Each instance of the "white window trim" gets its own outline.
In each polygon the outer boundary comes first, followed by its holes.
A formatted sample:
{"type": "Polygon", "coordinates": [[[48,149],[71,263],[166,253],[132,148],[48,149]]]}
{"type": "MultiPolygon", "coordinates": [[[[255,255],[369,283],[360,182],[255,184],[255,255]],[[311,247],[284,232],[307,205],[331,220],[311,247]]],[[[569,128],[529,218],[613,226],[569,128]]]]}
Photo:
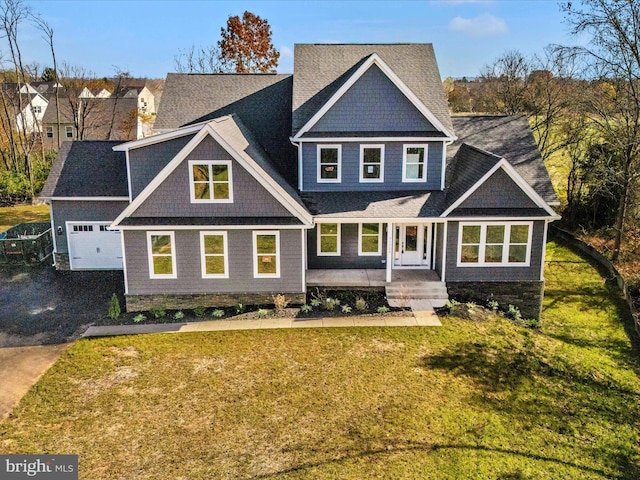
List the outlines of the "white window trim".
{"type": "Polygon", "coordinates": [[[460,222],[458,231],[457,254],[457,267],[469,267],[473,268],[482,267],[530,267],[533,227],[533,222],[460,222]],[[484,262],[486,243],[486,234],[487,226],[505,226],[503,249],[503,262],[484,262]],[[508,262],[509,241],[511,226],[519,226],[522,225],[528,225],[528,236],[526,248],[526,262],[508,262]],[[477,263],[461,262],[462,250],[462,234],[464,226],[481,226],[479,250],[479,260],[477,263]]]}
{"type": "Polygon", "coordinates": [[[73,127],[71,126],[66,126],[65,129],[65,137],[68,138],[73,138],[73,127]],[[69,135],[70,134],[72,135],[69,135]]]}
{"type": "MultiPolygon", "coordinates": [[[[321,226],[324,223],[318,223],[317,226],[317,247],[316,256],[341,256],[341,223],[336,223],[337,227],[337,252],[321,252],[321,238],[323,235],[321,233],[321,226]]],[[[334,222],[325,222],[328,224],[332,224],[334,222]]],[[[324,236],[334,236],[326,234],[324,236]]]]}
{"type": "Polygon", "coordinates": [[[317,183],[341,183],[342,159],[342,145],[338,144],[317,144],[317,183]],[[336,179],[325,179],[321,178],[321,149],[337,149],[338,153],[337,158],[337,167],[338,171],[336,179]]]}
{"type": "Polygon", "coordinates": [[[385,144],[360,144],[360,156],[359,179],[360,183],[380,183],[384,182],[384,172],[385,150],[385,144]],[[380,150],[380,178],[364,178],[364,149],[374,149],[376,148],[380,150]]]}
{"type": "Polygon", "coordinates": [[[402,183],[427,183],[428,153],[428,144],[403,144],[403,151],[402,174],[402,183]],[[414,179],[406,177],[407,157],[407,148],[424,148],[424,159],[423,178],[414,179]]]}
{"type": "Polygon", "coordinates": [[[149,275],[151,279],[173,279],[177,278],[176,257],[177,251],[176,253],[175,235],[173,231],[147,231],[147,249],[149,269],[149,275]],[[172,260],[172,274],[155,274],[154,269],[152,249],[152,243],[151,236],[164,236],[169,236],[171,240],[171,246],[172,252],[171,256],[172,260]]]}
{"type": "Polygon", "coordinates": [[[253,268],[254,278],[280,278],[280,232],[278,231],[264,230],[266,231],[253,231],[253,268]],[[276,250],[275,254],[276,260],[276,270],[275,274],[262,274],[258,273],[258,263],[257,240],[257,235],[274,235],[276,238],[276,250]]]}
{"type": "MultiPolygon", "coordinates": [[[[232,162],[228,160],[190,160],[188,163],[189,173],[189,177],[190,199],[191,203],[233,203],[233,185],[232,162]],[[213,198],[207,199],[197,199],[195,196],[195,190],[193,172],[193,165],[207,165],[210,167],[214,165],[226,165],[228,169],[229,199],[217,199],[213,198]]],[[[213,197],[213,181],[209,180],[211,194],[213,197]]]]}
{"type": "MultiPolygon", "coordinates": [[[[382,224],[377,222],[364,222],[358,224],[358,256],[380,256],[382,253],[382,224]],[[378,250],[375,252],[363,252],[362,249],[362,237],[363,239],[362,228],[364,223],[378,224],[378,250]]],[[[366,236],[372,236],[371,234],[366,236]]]]}
{"type": "Polygon", "coordinates": [[[228,257],[229,255],[228,250],[227,231],[200,231],[201,270],[203,279],[225,279],[229,278],[229,272],[228,257]],[[219,255],[207,255],[205,252],[205,236],[223,236],[223,244],[224,254],[222,255],[224,259],[224,274],[210,274],[206,273],[206,256],[221,256],[219,255]]]}

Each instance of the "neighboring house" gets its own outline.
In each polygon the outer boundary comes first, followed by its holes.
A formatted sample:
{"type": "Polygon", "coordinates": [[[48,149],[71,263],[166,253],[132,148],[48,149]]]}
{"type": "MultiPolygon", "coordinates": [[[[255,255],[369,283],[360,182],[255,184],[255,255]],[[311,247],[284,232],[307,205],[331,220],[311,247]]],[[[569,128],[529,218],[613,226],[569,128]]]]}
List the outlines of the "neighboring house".
{"type": "Polygon", "coordinates": [[[48,99],[34,88],[28,84],[23,84],[19,87],[17,83],[1,83],[0,87],[2,90],[2,108],[15,113],[15,122],[11,125],[18,130],[24,130],[28,133],[32,133],[40,129],[42,120],[48,105],[48,99]]]}
{"type": "Polygon", "coordinates": [[[76,140],[129,140],[139,138],[140,124],[137,108],[137,100],[133,98],[103,98],[99,97],[85,98],[74,102],[73,106],[67,97],[62,94],[59,97],[59,105],[60,120],[58,123],[58,111],[56,107],[56,99],[52,98],[42,120],[43,134],[46,149],[57,149],[59,136],[60,142],[76,140]],[[79,110],[78,120],[76,123],[74,112],[75,107],[79,110]]]}
{"type": "Polygon", "coordinates": [[[58,269],[124,268],[127,310],[229,305],[235,303],[273,303],[272,295],[282,293],[294,302],[302,302],[309,284],[337,287],[344,281],[358,287],[386,287],[390,298],[397,279],[411,273],[418,281],[399,293],[403,301],[415,296],[442,305],[448,294],[485,301],[490,295],[501,303],[518,305],[525,317],[539,317],[544,286],[543,267],[548,223],[558,218],[551,206],[558,202],[525,117],[450,117],[431,44],[396,44],[392,45],[296,45],[294,75],[168,75],[156,126],[163,134],[119,144],[92,142],[85,146],[75,142],[62,148],[41,196],[51,203],[52,225],[56,233],[55,260],[58,269]]]}

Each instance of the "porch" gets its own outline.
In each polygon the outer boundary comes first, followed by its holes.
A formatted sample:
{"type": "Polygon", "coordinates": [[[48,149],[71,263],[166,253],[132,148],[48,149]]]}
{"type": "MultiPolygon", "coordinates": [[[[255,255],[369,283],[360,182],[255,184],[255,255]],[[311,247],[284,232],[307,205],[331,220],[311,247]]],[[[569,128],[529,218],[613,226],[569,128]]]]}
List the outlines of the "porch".
{"type": "Polygon", "coordinates": [[[392,282],[386,282],[386,269],[311,269],[306,271],[306,287],[318,287],[344,289],[384,289],[390,306],[409,307],[412,300],[428,300],[433,307],[442,307],[449,298],[445,283],[441,281],[436,271],[425,269],[411,269],[399,270],[395,269],[391,271],[392,282]]]}

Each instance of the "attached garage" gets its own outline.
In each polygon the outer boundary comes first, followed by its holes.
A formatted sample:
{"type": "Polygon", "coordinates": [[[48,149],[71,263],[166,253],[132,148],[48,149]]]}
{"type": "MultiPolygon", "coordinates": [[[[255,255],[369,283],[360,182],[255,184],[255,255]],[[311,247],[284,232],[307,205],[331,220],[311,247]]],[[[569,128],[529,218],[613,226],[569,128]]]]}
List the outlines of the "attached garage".
{"type": "Polygon", "coordinates": [[[123,269],[123,257],[120,231],[107,230],[110,223],[86,222],[81,223],[67,222],[67,228],[70,268],[72,270],[110,270],[123,269]]]}

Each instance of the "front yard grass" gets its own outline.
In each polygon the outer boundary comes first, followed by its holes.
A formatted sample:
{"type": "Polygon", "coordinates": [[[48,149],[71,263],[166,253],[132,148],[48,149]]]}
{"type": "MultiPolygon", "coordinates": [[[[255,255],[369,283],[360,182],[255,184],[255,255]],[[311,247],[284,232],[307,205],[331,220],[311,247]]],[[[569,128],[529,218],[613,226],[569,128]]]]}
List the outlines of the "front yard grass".
{"type": "Polygon", "coordinates": [[[379,328],[275,330],[145,335],[81,340],[75,343],[0,426],[0,453],[79,453],[80,479],[208,479],[217,478],[250,479],[454,479],[467,478],[490,479],[636,479],[640,477],[638,440],[640,385],[637,375],[638,342],[629,340],[630,320],[617,293],[612,291],[593,267],[563,246],[548,244],[547,289],[541,330],[521,328],[500,317],[474,322],[447,315],[441,328],[379,328]]]}
{"type": "Polygon", "coordinates": [[[32,222],[50,222],[49,206],[45,204],[41,204],[39,205],[19,205],[8,207],[0,207],[0,233],[12,227],[21,223],[32,222]]]}

